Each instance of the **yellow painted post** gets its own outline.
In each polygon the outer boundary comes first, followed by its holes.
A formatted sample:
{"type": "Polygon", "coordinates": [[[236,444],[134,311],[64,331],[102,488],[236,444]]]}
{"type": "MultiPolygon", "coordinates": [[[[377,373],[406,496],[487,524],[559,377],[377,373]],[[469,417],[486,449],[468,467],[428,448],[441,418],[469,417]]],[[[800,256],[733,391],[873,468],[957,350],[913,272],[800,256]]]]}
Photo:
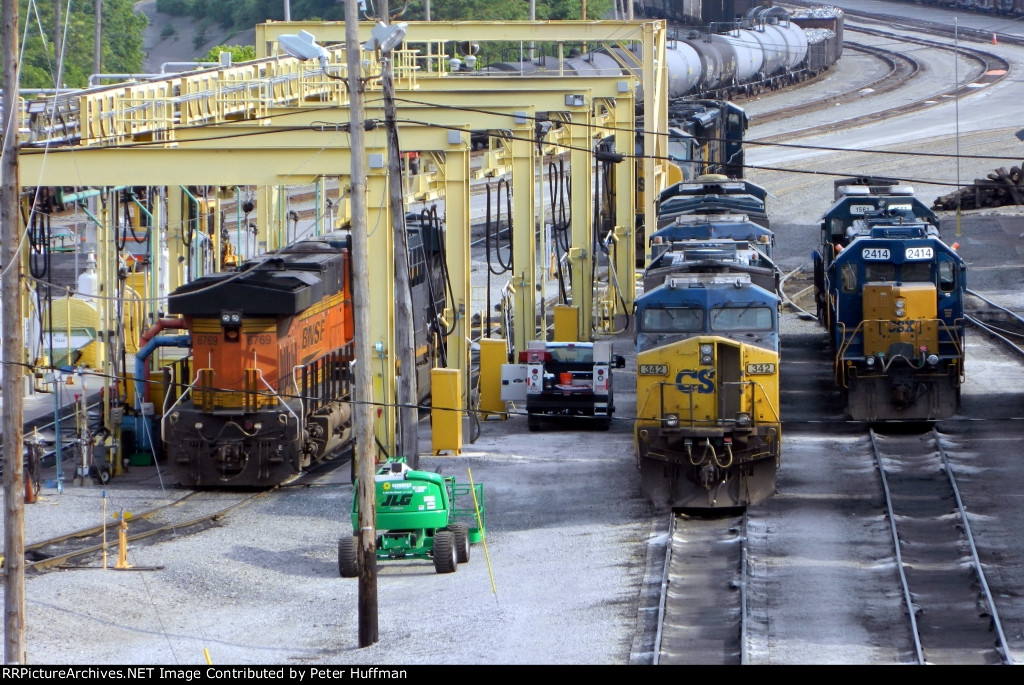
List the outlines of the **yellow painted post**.
{"type": "Polygon", "coordinates": [[[579,308],[571,305],[555,305],[554,310],[554,341],[567,342],[576,342],[580,341],[579,332],[579,308]]]}
{"type": "Polygon", "coordinates": [[[507,340],[498,338],[480,338],[479,343],[479,408],[482,418],[487,419],[493,416],[503,419],[507,419],[506,404],[501,398],[501,377],[502,365],[507,363],[507,340]]]}
{"type": "Polygon", "coordinates": [[[431,385],[432,407],[431,415],[432,437],[432,453],[437,455],[444,451],[449,451],[456,455],[461,454],[462,440],[463,406],[461,388],[461,371],[457,369],[446,369],[436,368],[431,370],[431,385]]]}

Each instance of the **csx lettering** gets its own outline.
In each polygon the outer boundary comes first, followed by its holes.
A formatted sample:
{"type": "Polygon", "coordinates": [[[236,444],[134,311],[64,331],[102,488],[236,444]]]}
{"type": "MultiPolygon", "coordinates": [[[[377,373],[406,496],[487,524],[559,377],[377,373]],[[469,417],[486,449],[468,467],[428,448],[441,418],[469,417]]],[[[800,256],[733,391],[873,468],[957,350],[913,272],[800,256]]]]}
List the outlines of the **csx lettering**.
{"type": "Polygon", "coordinates": [[[696,390],[700,394],[708,394],[713,393],[715,388],[714,381],[715,371],[712,369],[695,370],[685,369],[679,372],[676,379],[676,386],[680,391],[690,393],[696,390]]]}
{"type": "Polygon", "coordinates": [[[393,494],[389,494],[384,497],[383,506],[404,506],[409,505],[412,501],[413,496],[412,493],[399,494],[395,493],[393,494]]]}
{"type": "Polygon", "coordinates": [[[315,345],[319,343],[323,335],[325,325],[323,321],[318,322],[304,327],[302,333],[302,347],[307,347],[315,345]]]}
{"type": "Polygon", "coordinates": [[[899,320],[895,321],[891,321],[887,331],[892,334],[907,333],[913,333],[917,332],[919,322],[911,320],[899,320]]]}

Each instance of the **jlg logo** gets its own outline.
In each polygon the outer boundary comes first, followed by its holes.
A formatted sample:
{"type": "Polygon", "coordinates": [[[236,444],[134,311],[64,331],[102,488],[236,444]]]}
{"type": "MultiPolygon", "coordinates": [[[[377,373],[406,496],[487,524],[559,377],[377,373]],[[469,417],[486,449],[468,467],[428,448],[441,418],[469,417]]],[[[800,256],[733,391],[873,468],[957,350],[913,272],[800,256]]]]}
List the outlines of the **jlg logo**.
{"type": "Polygon", "coordinates": [[[412,493],[396,494],[398,493],[389,493],[384,497],[382,505],[385,506],[404,506],[409,505],[412,501],[413,497],[412,493]]]}

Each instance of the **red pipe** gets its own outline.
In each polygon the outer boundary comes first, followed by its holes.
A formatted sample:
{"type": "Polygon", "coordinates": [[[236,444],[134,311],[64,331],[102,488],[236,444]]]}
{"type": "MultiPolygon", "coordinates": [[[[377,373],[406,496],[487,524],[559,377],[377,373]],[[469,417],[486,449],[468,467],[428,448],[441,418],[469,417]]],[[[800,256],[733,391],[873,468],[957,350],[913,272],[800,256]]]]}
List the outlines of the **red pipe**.
{"type": "Polygon", "coordinates": [[[184,318],[161,318],[148,330],[140,336],[140,348],[144,346],[155,336],[165,329],[183,329],[187,328],[184,318]]]}

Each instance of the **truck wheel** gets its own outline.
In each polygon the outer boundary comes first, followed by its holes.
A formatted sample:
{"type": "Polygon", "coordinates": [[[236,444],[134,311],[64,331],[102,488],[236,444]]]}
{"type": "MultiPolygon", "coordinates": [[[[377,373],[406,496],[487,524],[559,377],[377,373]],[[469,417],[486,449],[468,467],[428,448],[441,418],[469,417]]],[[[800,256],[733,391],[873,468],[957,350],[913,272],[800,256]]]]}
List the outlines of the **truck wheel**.
{"type": "Polygon", "coordinates": [[[355,577],[359,575],[358,560],[358,538],[355,536],[347,536],[339,539],[338,546],[338,561],[339,573],[341,577],[355,577]]]}
{"type": "Polygon", "coordinates": [[[469,539],[469,528],[467,524],[459,522],[450,524],[448,528],[453,533],[457,559],[459,564],[463,564],[470,561],[471,547],[469,539]]]}
{"type": "Polygon", "coordinates": [[[608,417],[598,419],[596,428],[600,431],[609,431],[611,424],[611,419],[612,418],[608,417]]]}
{"type": "Polygon", "coordinates": [[[456,571],[458,563],[454,537],[451,531],[443,530],[435,532],[433,547],[433,560],[436,572],[440,574],[445,573],[451,573],[456,571]]]}
{"type": "Polygon", "coordinates": [[[527,418],[529,431],[536,432],[540,430],[540,425],[541,421],[539,417],[534,413],[528,413],[527,418]]]}

